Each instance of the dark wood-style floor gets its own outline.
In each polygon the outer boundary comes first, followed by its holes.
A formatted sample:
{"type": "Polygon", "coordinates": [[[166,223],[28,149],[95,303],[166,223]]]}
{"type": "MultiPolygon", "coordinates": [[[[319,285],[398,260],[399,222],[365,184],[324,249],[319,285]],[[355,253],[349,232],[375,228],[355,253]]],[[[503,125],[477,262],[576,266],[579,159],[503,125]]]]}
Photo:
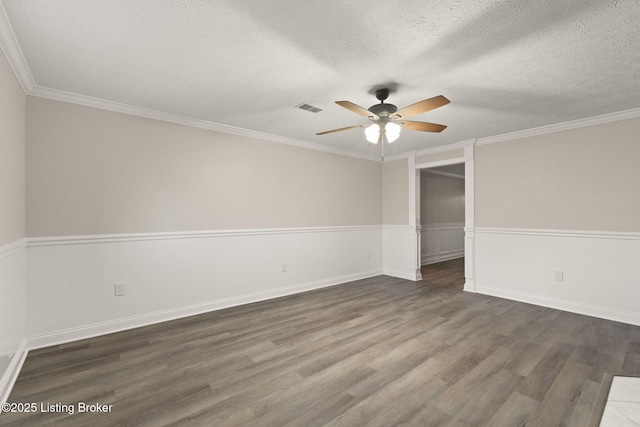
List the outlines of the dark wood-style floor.
{"type": "Polygon", "coordinates": [[[143,425],[244,426],[400,426],[597,426],[613,375],[640,375],[640,327],[633,326],[497,298],[463,292],[462,260],[455,260],[424,268],[425,281],[414,282],[382,276],[62,345],[31,351],[8,401],[75,405],[79,402],[113,405],[110,413],[45,413],[0,415],[1,425],[139,426],[143,425]]]}

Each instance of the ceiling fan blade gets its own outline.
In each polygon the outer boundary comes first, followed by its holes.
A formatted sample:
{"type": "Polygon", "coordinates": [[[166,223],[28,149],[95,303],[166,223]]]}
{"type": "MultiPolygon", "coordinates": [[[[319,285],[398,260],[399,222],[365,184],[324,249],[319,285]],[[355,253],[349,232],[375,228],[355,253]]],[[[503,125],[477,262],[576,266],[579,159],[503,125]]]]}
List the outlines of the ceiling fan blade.
{"type": "Polygon", "coordinates": [[[331,130],[318,133],[315,134],[317,135],[322,135],[336,132],[348,130],[367,126],[369,125],[356,125],[352,126],[341,128],[331,130]]]}
{"type": "Polygon", "coordinates": [[[372,117],[377,120],[379,116],[364,108],[348,101],[336,101],[336,105],[337,104],[351,111],[368,118],[372,117]]]}
{"type": "Polygon", "coordinates": [[[423,100],[403,108],[391,115],[395,119],[402,119],[407,118],[427,112],[445,105],[450,102],[445,96],[440,95],[435,97],[423,100]]]}
{"type": "Polygon", "coordinates": [[[413,130],[428,132],[440,132],[444,130],[447,126],[443,125],[424,122],[408,121],[399,121],[398,123],[408,129],[413,130]]]}

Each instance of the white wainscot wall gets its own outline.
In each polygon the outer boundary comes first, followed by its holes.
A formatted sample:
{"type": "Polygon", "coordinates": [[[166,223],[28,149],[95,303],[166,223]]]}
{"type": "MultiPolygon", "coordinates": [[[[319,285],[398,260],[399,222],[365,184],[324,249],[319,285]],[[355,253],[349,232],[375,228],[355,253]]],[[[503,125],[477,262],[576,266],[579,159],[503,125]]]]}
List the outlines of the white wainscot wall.
{"type": "Polygon", "coordinates": [[[24,240],[0,246],[0,403],[5,402],[15,381],[26,356],[25,323],[25,312],[26,308],[25,301],[26,284],[25,277],[25,244],[24,240]]]}
{"type": "Polygon", "coordinates": [[[207,232],[27,239],[27,327],[28,347],[32,349],[242,304],[281,296],[382,274],[382,227],[377,226],[207,232]],[[114,286],[117,282],[125,284],[125,296],[114,296],[114,286]]]}
{"type": "Polygon", "coordinates": [[[417,260],[418,233],[415,226],[401,225],[385,225],[383,228],[383,271],[385,275],[401,278],[414,281],[421,279],[419,266],[417,260]]]}
{"type": "Polygon", "coordinates": [[[622,322],[640,325],[640,270],[637,265],[640,258],[640,233],[621,233],[483,228],[475,227],[475,283],[477,292],[622,322]],[[563,281],[556,280],[556,272],[562,272],[563,281]]]}
{"type": "Polygon", "coordinates": [[[435,223],[431,224],[422,225],[421,230],[421,259],[422,265],[431,264],[452,259],[464,257],[464,237],[465,239],[464,223],[435,223]]]}

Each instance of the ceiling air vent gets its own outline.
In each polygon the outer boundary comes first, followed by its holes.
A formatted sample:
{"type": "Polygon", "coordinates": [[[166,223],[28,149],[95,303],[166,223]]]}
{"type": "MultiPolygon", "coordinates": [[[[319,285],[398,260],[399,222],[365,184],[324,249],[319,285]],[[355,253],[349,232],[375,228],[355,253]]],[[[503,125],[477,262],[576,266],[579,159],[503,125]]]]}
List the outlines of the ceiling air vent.
{"type": "Polygon", "coordinates": [[[323,110],[320,109],[320,108],[304,103],[301,104],[296,106],[295,108],[297,108],[308,111],[313,113],[317,113],[323,110]]]}

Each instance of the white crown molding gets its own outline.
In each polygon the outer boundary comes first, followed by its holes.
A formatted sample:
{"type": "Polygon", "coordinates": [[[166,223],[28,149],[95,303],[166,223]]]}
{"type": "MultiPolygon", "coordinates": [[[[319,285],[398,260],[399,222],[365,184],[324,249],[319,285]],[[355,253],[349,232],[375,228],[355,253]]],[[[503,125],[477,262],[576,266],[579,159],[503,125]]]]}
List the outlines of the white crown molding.
{"type": "Polygon", "coordinates": [[[604,231],[565,230],[555,229],[535,229],[513,228],[474,227],[474,231],[478,234],[493,234],[538,236],[555,237],[588,238],[630,240],[640,240],[640,232],[626,232],[604,231]]]}
{"type": "MultiPolygon", "coordinates": [[[[132,115],[172,123],[273,142],[371,161],[382,162],[380,158],[351,151],[309,142],[217,123],[107,100],[34,85],[33,80],[17,43],[15,44],[29,79],[30,90],[24,90],[28,95],[132,115]]],[[[383,161],[392,161],[406,158],[450,151],[476,145],[484,145],[585,127],[629,119],[640,118],[640,108],[581,119],[482,138],[465,140],[450,144],[414,151],[402,153],[385,157],[383,161]]]]}
{"type": "Polygon", "coordinates": [[[628,110],[600,115],[571,121],[548,125],[509,133],[487,137],[477,139],[477,145],[483,145],[507,141],[558,132],[586,127],[613,122],[617,121],[640,118],[640,108],[628,110]]]}
{"type": "Polygon", "coordinates": [[[275,135],[193,118],[117,102],[35,85],[27,94],[32,96],[75,104],[141,117],[188,126],[267,141],[319,151],[367,160],[380,161],[376,156],[364,155],[356,152],[275,135]]]}
{"type": "Polygon", "coordinates": [[[6,14],[2,1],[0,1],[0,48],[4,53],[8,62],[17,78],[25,93],[31,92],[35,85],[34,80],[23,54],[11,25],[6,14]]]}
{"type": "Polygon", "coordinates": [[[69,236],[41,237],[26,238],[26,247],[70,245],[105,243],[139,241],[185,239],[249,236],[284,234],[316,233],[337,232],[353,232],[375,230],[382,230],[382,226],[378,225],[370,226],[350,226],[283,228],[257,229],[227,230],[217,230],[173,232],[137,233],[69,236]]]}
{"type": "Polygon", "coordinates": [[[484,145],[520,139],[535,136],[598,125],[617,121],[640,118],[640,108],[609,113],[591,117],[565,122],[537,127],[519,131],[475,139],[466,140],[451,144],[426,149],[413,152],[408,152],[386,157],[384,161],[392,161],[410,157],[414,155],[419,156],[448,151],[475,145],[484,145]]]}

